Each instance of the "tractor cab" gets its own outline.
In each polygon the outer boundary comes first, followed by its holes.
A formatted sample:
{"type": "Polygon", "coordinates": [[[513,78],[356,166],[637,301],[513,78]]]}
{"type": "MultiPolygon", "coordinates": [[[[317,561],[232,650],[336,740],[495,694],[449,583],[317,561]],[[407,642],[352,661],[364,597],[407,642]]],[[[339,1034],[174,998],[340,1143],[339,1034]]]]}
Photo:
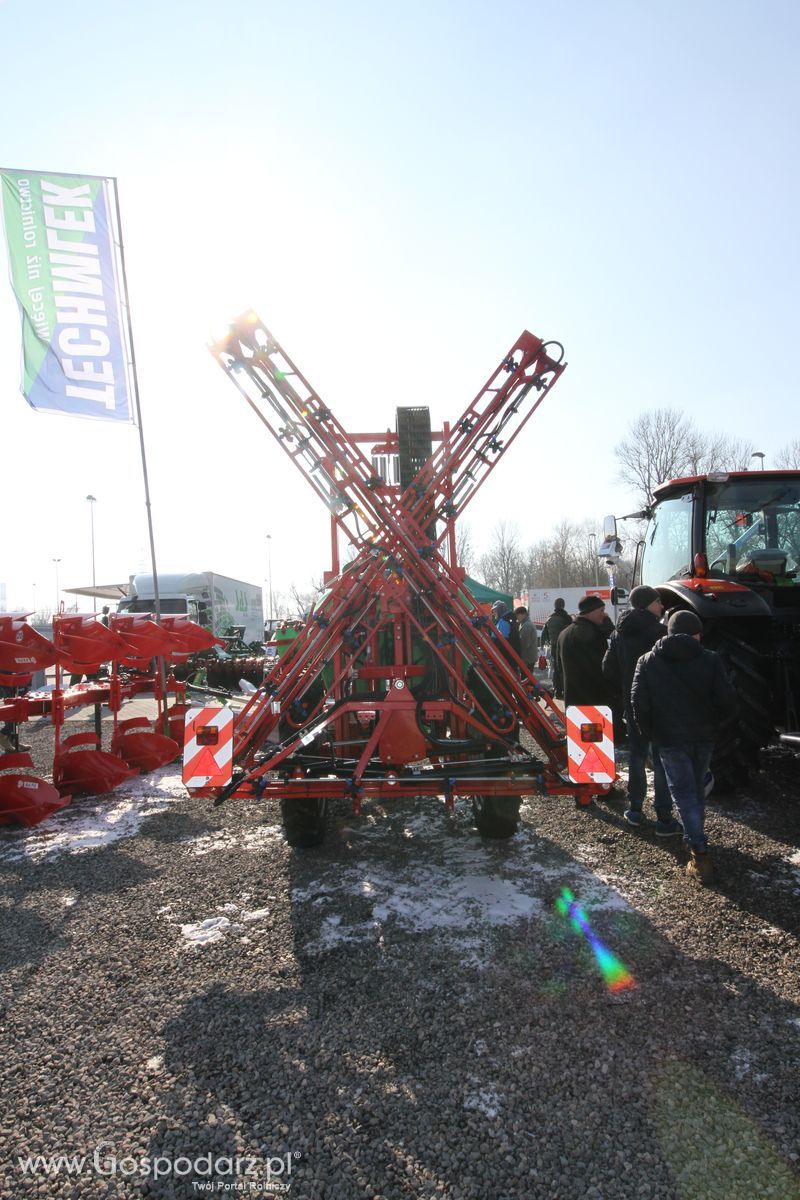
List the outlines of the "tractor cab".
{"type": "Polygon", "coordinates": [[[743,587],[755,589],[771,610],[799,603],[794,591],[800,586],[800,472],[771,472],[762,471],[716,474],[672,481],[656,489],[647,528],[637,556],[637,581],[662,588],[671,584],[690,588],[704,597],[709,591],[716,595],[743,587]]]}
{"type": "Polygon", "coordinates": [[[653,502],[643,514],[649,521],[637,549],[634,582],[656,587],[667,610],[692,609],[704,623],[704,645],[721,653],[741,699],[737,730],[727,730],[718,749],[713,773],[731,780],[758,761],[758,749],[773,738],[776,726],[797,729],[800,704],[800,471],[759,471],[708,474],[669,481],[655,489],[653,502]]]}

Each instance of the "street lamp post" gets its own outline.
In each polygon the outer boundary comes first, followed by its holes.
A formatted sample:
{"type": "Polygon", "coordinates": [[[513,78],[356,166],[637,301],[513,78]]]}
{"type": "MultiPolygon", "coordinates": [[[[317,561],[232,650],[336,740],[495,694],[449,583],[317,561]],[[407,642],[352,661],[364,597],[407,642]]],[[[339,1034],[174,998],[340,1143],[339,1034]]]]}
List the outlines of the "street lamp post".
{"type": "Polygon", "coordinates": [[[598,560],[596,546],[596,533],[589,533],[589,545],[594,564],[595,588],[599,587],[598,560]]]}
{"type": "Polygon", "coordinates": [[[54,615],[58,614],[60,599],[59,572],[59,564],[62,559],[54,557],[52,560],[55,565],[56,593],[56,601],[54,615]]]}
{"type": "Polygon", "coordinates": [[[272,572],[271,571],[271,534],[266,535],[267,546],[268,568],[268,594],[269,614],[270,636],[272,632],[273,610],[272,572]]]}
{"type": "MultiPolygon", "coordinates": [[[[91,543],[92,579],[92,584],[93,590],[96,586],[95,559],[94,517],[93,519],[94,506],[96,499],[93,495],[89,494],[86,498],[90,505],[91,543]]],[[[95,594],[93,597],[93,610],[96,614],[96,606],[97,598],[95,594]]]]}
{"type": "Polygon", "coordinates": [[[760,460],[760,469],[764,471],[764,462],[765,456],[764,452],[755,451],[751,455],[751,459],[755,458],[760,460]]]}

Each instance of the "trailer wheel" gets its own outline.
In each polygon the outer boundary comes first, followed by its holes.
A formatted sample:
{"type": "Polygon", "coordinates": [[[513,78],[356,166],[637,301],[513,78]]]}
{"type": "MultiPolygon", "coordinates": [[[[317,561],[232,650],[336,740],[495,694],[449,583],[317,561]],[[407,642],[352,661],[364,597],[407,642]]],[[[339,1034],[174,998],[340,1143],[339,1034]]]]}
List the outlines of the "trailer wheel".
{"type": "Polygon", "coordinates": [[[292,848],[307,849],[320,845],[324,840],[326,829],[328,801],[324,799],[282,799],[281,804],[281,813],[284,831],[287,841],[292,848]]]}
{"type": "Polygon", "coordinates": [[[475,796],[472,800],[474,822],[482,837],[497,839],[506,839],[512,837],[518,830],[521,802],[521,798],[517,796],[495,796],[475,796]]]}
{"type": "Polygon", "coordinates": [[[761,748],[776,735],[772,714],[772,693],[769,679],[764,669],[762,657],[752,645],[730,632],[719,630],[705,641],[709,649],[715,650],[721,657],[739,700],[738,714],[720,730],[712,761],[712,769],[715,779],[715,790],[719,793],[732,790],[738,784],[746,781],[750,770],[758,767],[761,748]]]}

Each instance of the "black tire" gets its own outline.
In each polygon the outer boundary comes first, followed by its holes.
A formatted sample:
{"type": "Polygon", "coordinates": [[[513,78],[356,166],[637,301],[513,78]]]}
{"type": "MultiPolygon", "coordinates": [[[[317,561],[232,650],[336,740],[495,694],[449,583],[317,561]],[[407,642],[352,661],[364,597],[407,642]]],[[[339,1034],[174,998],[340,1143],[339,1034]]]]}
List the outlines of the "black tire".
{"type": "Polygon", "coordinates": [[[734,633],[718,629],[705,640],[706,646],[719,654],[738,696],[739,706],[737,715],[720,730],[712,761],[712,769],[715,779],[715,791],[720,794],[732,790],[736,785],[747,781],[749,771],[759,766],[760,750],[776,736],[772,715],[773,697],[766,663],[754,646],[734,633]]]}
{"type": "Polygon", "coordinates": [[[324,799],[298,799],[294,800],[282,799],[281,804],[281,815],[286,839],[291,847],[301,849],[309,849],[320,845],[324,841],[326,830],[328,801],[324,799]]]}
{"type": "Polygon", "coordinates": [[[521,798],[517,796],[477,796],[472,799],[474,822],[481,836],[494,839],[506,839],[512,837],[518,830],[521,802],[521,798]]]}

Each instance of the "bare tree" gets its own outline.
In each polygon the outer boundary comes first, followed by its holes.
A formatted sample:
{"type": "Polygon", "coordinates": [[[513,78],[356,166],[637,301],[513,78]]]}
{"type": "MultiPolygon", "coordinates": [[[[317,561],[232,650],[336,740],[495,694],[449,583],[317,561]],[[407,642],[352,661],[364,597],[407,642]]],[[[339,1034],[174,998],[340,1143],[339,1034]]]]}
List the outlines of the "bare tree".
{"type": "Polygon", "coordinates": [[[291,612],[289,601],[284,593],[273,591],[272,600],[272,614],[274,620],[280,620],[289,617],[291,612]]]}
{"type": "Polygon", "coordinates": [[[750,469],[754,444],[750,441],[736,438],[727,434],[717,434],[715,435],[705,435],[706,451],[700,462],[698,473],[702,474],[714,471],[738,471],[750,469]]]}
{"type": "Polygon", "coordinates": [[[526,585],[533,587],[559,587],[576,586],[605,582],[605,574],[596,557],[596,549],[601,540],[594,520],[586,519],[578,524],[564,520],[556,526],[550,536],[530,546],[525,557],[525,569],[526,585]]]}
{"type": "Polygon", "coordinates": [[[696,443],[697,434],[692,422],[678,410],[663,408],[640,414],[630,425],[628,436],[613,449],[619,463],[619,478],[633,488],[642,503],[648,504],[659,484],[684,472],[692,459],[705,453],[705,445],[696,443]]]}
{"type": "Polygon", "coordinates": [[[298,618],[304,618],[316,602],[319,596],[325,590],[322,580],[316,581],[312,579],[308,590],[300,591],[296,584],[292,584],[289,591],[290,606],[298,618]]]}
{"type": "Polygon", "coordinates": [[[494,529],[491,549],[478,559],[478,567],[484,583],[489,586],[513,595],[518,593],[525,583],[525,562],[519,544],[519,532],[516,524],[502,521],[494,529]]]}
{"type": "Polygon", "coordinates": [[[457,523],[456,528],[456,556],[457,564],[462,567],[468,572],[470,572],[474,564],[475,555],[471,537],[471,531],[469,525],[462,523],[457,523]]]}
{"type": "Polygon", "coordinates": [[[796,438],[780,450],[775,460],[776,466],[783,469],[800,469],[800,438],[796,438]]]}
{"type": "Polygon", "coordinates": [[[708,432],[698,429],[686,415],[675,409],[659,409],[640,414],[630,425],[628,436],[614,448],[614,453],[619,463],[619,478],[633,488],[640,503],[649,503],[657,486],[670,479],[688,475],[705,474],[712,471],[747,470],[751,463],[753,443],[722,432],[708,432]]]}

